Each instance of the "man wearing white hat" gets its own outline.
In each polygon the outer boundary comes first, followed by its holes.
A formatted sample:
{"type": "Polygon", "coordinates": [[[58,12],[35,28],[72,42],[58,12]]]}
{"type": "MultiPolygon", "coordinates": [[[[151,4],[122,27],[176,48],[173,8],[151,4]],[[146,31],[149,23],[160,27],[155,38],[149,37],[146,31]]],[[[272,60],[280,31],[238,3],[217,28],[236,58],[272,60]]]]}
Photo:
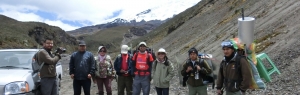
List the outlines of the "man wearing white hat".
{"type": "Polygon", "coordinates": [[[125,95],[124,92],[125,87],[126,89],[126,95],[132,95],[132,89],[133,77],[131,75],[131,68],[130,64],[133,62],[131,60],[132,56],[128,53],[128,49],[129,49],[127,45],[122,45],[121,50],[121,54],[119,54],[114,62],[114,65],[116,73],[118,76],[117,84],[118,86],[118,95],[125,95]]]}
{"type": "Polygon", "coordinates": [[[139,51],[137,51],[134,55],[132,59],[132,75],[134,75],[133,90],[133,94],[131,95],[140,95],[141,90],[143,91],[143,95],[149,95],[150,93],[150,83],[152,63],[154,59],[153,58],[150,52],[148,53],[146,50],[147,45],[146,44],[145,42],[140,42],[138,48],[139,46],[139,51]]]}
{"type": "Polygon", "coordinates": [[[156,89],[157,95],[169,95],[169,91],[170,81],[175,75],[175,73],[173,63],[172,63],[168,60],[167,53],[164,48],[160,48],[157,53],[157,58],[153,63],[152,67],[152,71],[151,76],[153,80],[153,84],[154,84],[156,89]]]}

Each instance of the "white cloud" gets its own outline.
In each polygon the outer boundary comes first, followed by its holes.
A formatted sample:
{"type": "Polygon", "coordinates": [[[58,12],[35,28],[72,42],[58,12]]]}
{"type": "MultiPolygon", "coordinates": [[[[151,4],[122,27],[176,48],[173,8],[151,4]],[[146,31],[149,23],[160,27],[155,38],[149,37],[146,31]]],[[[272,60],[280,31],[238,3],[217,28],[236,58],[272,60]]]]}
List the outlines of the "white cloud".
{"type": "Polygon", "coordinates": [[[42,23],[43,19],[43,18],[33,13],[24,13],[16,11],[5,11],[1,13],[0,11],[0,13],[15,19],[21,21],[41,21],[42,23]]]}
{"type": "Polygon", "coordinates": [[[58,26],[65,30],[73,30],[80,26],[68,25],[68,23],[63,23],[63,21],[74,21],[79,22],[83,25],[94,25],[106,22],[112,20],[108,18],[113,16],[113,12],[121,10],[120,14],[117,18],[133,18],[136,14],[148,9],[152,9],[152,14],[145,17],[145,20],[157,18],[158,19],[165,19],[173,16],[174,12],[178,13],[185,10],[186,8],[190,7],[199,2],[199,0],[0,0],[0,10],[4,11],[0,13],[21,21],[38,21],[47,23],[52,25],[58,26]],[[56,19],[52,21],[48,21],[47,18],[39,16],[38,14],[35,14],[35,11],[41,11],[55,14],[57,15],[56,19]]]}
{"type": "Polygon", "coordinates": [[[50,25],[61,27],[63,27],[63,29],[67,30],[71,30],[79,28],[80,27],[75,27],[68,24],[66,24],[58,20],[54,21],[50,20],[45,20],[44,23],[46,23],[50,25]]]}
{"type": "Polygon", "coordinates": [[[34,7],[29,7],[17,8],[13,9],[15,8],[8,8],[12,6],[8,6],[4,8],[7,8],[2,11],[4,12],[0,12],[0,14],[3,14],[10,17],[15,19],[19,21],[32,21],[43,22],[53,26],[57,26],[60,27],[65,30],[73,30],[79,28],[79,27],[72,26],[68,24],[66,24],[58,20],[53,21],[49,20],[46,18],[41,17],[38,15],[32,12],[26,12],[29,10],[33,10],[28,8],[32,8],[34,7]]]}

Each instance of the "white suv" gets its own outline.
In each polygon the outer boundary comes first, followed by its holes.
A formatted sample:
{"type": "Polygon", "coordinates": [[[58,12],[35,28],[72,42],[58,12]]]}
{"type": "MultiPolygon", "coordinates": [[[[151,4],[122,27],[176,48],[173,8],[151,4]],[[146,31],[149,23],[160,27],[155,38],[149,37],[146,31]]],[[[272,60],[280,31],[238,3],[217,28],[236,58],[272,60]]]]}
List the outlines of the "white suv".
{"type": "MultiPolygon", "coordinates": [[[[38,90],[39,86],[40,78],[38,74],[38,70],[40,66],[33,62],[33,57],[36,52],[40,49],[3,49],[5,50],[0,50],[0,95],[8,95],[12,94],[23,95],[40,95],[40,91],[38,90]]],[[[61,64],[60,61],[57,65],[57,71],[60,73],[57,73],[58,77],[57,75],[58,80],[60,80],[61,79],[62,75],[62,71],[61,64]]],[[[59,82],[60,85],[60,81],[57,82],[59,82]]]]}

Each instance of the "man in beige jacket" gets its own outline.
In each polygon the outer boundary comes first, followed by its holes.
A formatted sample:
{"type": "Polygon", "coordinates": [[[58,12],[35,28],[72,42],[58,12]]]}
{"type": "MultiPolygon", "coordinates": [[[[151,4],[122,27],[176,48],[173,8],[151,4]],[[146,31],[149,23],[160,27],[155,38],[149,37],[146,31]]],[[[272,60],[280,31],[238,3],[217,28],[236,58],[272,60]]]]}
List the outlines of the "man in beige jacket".
{"type": "Polygon", "coordinates": [[[51,51],[53,47],[53,40],[50,38],[46,38],[43,42],[43,49],[36,53],[38,54],[34,55],[38,57],[37,58],[38,64],[42,66],[41,71],[40,69],[40,74],[41,82],[40,80],[41,87],[41,91],[42,95],[58,95],[56,77],[56,65],[57,63],[61,58],[60,54],[63,52],[56,52],[56,54],[52,55],[51,51]]]}

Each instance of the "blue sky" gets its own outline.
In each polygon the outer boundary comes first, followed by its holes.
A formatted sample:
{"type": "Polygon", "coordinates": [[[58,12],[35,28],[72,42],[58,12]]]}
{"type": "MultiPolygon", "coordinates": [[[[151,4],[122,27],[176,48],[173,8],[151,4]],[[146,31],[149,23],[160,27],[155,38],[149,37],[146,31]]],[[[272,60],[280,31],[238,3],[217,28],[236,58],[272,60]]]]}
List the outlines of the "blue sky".
{"type": "Polygon", "coordinates": [[[122,10],[116,10],[118,11],[114,11],[112,16],[109,16],[108,19],[111,19],[117,17],[121,14],[122,10]]]}
{"type": "Polygon", "coordinates": [[[42,22],[46,23],[50,25],[57,26],[61,28],[66,31],[74,30],[81,27],[95,25],[109,22],[117,18],[123,18],[121,19],[131,20],[135,19],[138,21],[143,19],[148,20],[152,20],[156,19],[163,20],[173,16],[175,14],[177,14],[194,5],[198,3],[201,0],[0,0],[0,14],[10,17],[19,21],[31,21],[42,22]],[[141,17],[136,17],[136,14],[151,8],[151,12],[149,14],[140,16],[141,17]]]}
{"type": "MultiPolygon", "coordinates": [[[[41,11],[42,10],[39,10],[35,12],[32,12],[42,17],[46,18],[50,20],[53,20],[57,19],[57,15],[53,13],[41,11]]],[[[30,13],[29,11],[28,13],[30,13]]]]}

